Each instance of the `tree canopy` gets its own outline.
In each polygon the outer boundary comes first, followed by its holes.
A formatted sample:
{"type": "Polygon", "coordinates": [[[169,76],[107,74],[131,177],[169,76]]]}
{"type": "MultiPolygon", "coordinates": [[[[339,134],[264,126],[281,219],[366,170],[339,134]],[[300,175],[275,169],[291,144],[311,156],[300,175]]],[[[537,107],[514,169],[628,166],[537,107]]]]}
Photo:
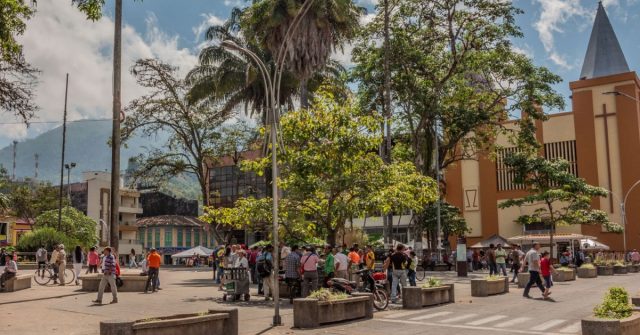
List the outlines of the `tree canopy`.
{"type": "MultiPolygon", "coordinates": [[[[436,200],[435,181],[417,172],[413,164],[409,162],[402,162],[386,165],[376,152],[381,140],[379,129],[382,119],[378,114],[364,113],[350,100],[345,103],[336,102],[331,94],[325,92],[316,98],[310,109],[300,109],[287,114],[281,119],[282,137],[286,150],[279,155],[280,177],[277,182],[285,195],[280,204],[282,213],[280,220],[286,233],[293,231],[326,236],[328,243],[335,244],[337,232],[343,230],[347,219],[373,211],[388,212],[406,210],[420,211],[429,203],[436,200]]],[[[221,209],[205,208],[204,220],[218,224],[230,224],[238,227],[253,223],[269,224],[271,216],[270,207],[271,199],[250,199],[239,200],[233,209],[221,209]]],[[[244,167],[264,174],[269,166],[269,158],[256,161],[244,161],[244,167]]]]}
{"type": "Polygon", "coordinates": [[[96,229],[96,222],[73,207],[63,207],[60,228],[58,230],[58,210],[52,210],[46,211],[36,217],[34,228],[34,233],[43,228],[51,228],[67,237],[76,241],[83,247],[90,247],[96,245],[98,239],[96,229]]]}

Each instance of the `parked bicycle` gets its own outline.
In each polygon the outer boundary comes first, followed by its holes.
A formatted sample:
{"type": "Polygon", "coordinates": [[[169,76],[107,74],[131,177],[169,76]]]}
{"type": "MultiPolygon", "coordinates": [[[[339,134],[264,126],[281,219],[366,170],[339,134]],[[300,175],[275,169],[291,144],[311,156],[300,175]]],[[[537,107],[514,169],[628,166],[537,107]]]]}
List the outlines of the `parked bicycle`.
{"type": "MultiPolygon", "coordinates": [[[[44,267],[39,268],[35,270],[34,279],[37,284],[42,285],[46,285],[53,280],[57,280],[58,275],[55,274],[53,266],[51,263],[47,263],[44,267]]],[[[75,273],[71,269],[65,268],[64,273],[65,284],[71,284],[75,279],[75,273]]]]}

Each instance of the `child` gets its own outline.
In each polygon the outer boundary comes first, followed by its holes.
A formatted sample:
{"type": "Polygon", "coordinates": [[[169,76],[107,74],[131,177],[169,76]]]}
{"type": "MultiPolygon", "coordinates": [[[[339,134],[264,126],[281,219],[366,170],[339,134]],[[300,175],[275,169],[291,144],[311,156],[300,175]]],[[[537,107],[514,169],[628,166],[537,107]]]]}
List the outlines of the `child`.
{"type": "Polygon", "coordinates": [[[544,299],[547,299],[550,294],[551,294],[550,289],[553,285],[551,278],[551,273],[554,272],[555,274],[555,270],[552,265],[551,267],[550,254],[548,251],[543,251],[542,256],[540,263],[540,272],[544,279],[545,285],[545,290],[543,294],[544,299]]]}

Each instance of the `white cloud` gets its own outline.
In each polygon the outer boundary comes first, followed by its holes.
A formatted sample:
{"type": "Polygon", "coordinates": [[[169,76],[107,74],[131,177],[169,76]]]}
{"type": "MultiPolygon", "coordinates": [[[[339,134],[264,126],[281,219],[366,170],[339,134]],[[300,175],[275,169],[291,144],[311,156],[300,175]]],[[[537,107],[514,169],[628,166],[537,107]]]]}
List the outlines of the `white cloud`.
{"type": "MultiPolygon", "coordinates": [[[[573,68],[576,64],[569,63],[564,56],[558,53],[555,46],[555,35],[565,33],[564,27],[574,30],[576,29],[581,30],[590,27],[596,12],[596,6],[595,2],[587,4],[580,0],[534,0],[541,6],[540,16],[534,24],[534,28],[538,31],[539,37],[548,56],[551,61],[562,68],[569,69],[573,68]],[[578,23],[583,21],[583,24],[578,23]]],[[[606,7],[611,8],[619,6],[619,0],[604,0],[602,4],[606,7]]]]}
{"type": "MultiPolygon", "coordinates": [[[[43,72],[39,75],[35,101],[42,108],[37,114],[39,121],[61,120],[64,102],[64,82],[66,72],[70,75],[69,84],[68,119],[72,120],[84,118],[105,118],[110,116],[112,100],[112,62],[114,22],[111,18],[105,17],[96,22],[89,21],[75,8],[68,3],[51,0],[39,0],[36,14],[28,23],[26,32],[20,39],[24,46],[24,50],[27,60],[43,72]]],[[[150,16],[147,22],[147,33],[143,36],[129,25],[123,25],[122,70],[122,97],[123,106],[144,91],[136,84],[129,70],[138,58],[157,57],[180,68],[181,73],[185,73],[197,62],[197,58],[190,50],[178,48],[178,36],[168,36],[158,28],[156,16],[150,16]]],[[[2,138],[18,139],[37,134],[57,125],[33,127],[27,131],[22,125],[4,126],[2,138]]]]}
{"type": "Polygon", "coordinates": [[[192,28],[195,36],[195,42],[200,42],[204,37],[206,30],[211,26],[218,25],[222,25],[225,21],[225,20],[216,16],[212,14],[202,14],[203,20],[199,26],[192,28]]]}
{"type": "Polygon", "coordinates": [[[247,1],[245,0],[224,0],[224,5],[230,7],[241,7],[247,4],[247,1]]]}
{"type": "MultiPolygon", "coordinates": [[[[334,52],[331,58],[337,61],[347,68],[352,67],[354,64],[352,60],[352,52],[354,48],[354,45],[350,43],[345,45],[342,51],[338,50],[334,52]]],[[[366,25],[372,22],[377,14],[374,13],[368,13],[359,19],[360,25],[366,25]]]]}

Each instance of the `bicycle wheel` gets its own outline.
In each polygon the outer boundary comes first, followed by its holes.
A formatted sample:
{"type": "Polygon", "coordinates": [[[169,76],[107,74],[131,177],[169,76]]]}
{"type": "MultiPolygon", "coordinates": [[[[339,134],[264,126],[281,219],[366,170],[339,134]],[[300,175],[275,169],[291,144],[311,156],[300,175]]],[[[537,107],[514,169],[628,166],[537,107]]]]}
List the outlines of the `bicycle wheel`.
{"type": "Polygon", "coordinates": [[[373,292],[374,300],[374,308],[381,311],[386,309],[389,303],[389,301],[387,293],[383,290],[377,290],[373,292]]]}
{"type": "Polygon", "coordinates": [[[75,278],[75,274],[73,270],[71,269],[66,268],[64,274],[65,278],[65,284],[70,284],[74,282],[75,278]]]}
{"type": "Polygon", "coordinates": [[[34,274],[33,278],[36,283],[43,286],[47,284],[52,280],[53,274],[50,269],[37,269],[34,274]]]}
{"type": "Polygon", "coordinates": [[[416,269],[416,280],[420,281],[424,280],[424,279],[426,275],[426,271],[421,267],[423,266],[418,266],[416,269]]]}

